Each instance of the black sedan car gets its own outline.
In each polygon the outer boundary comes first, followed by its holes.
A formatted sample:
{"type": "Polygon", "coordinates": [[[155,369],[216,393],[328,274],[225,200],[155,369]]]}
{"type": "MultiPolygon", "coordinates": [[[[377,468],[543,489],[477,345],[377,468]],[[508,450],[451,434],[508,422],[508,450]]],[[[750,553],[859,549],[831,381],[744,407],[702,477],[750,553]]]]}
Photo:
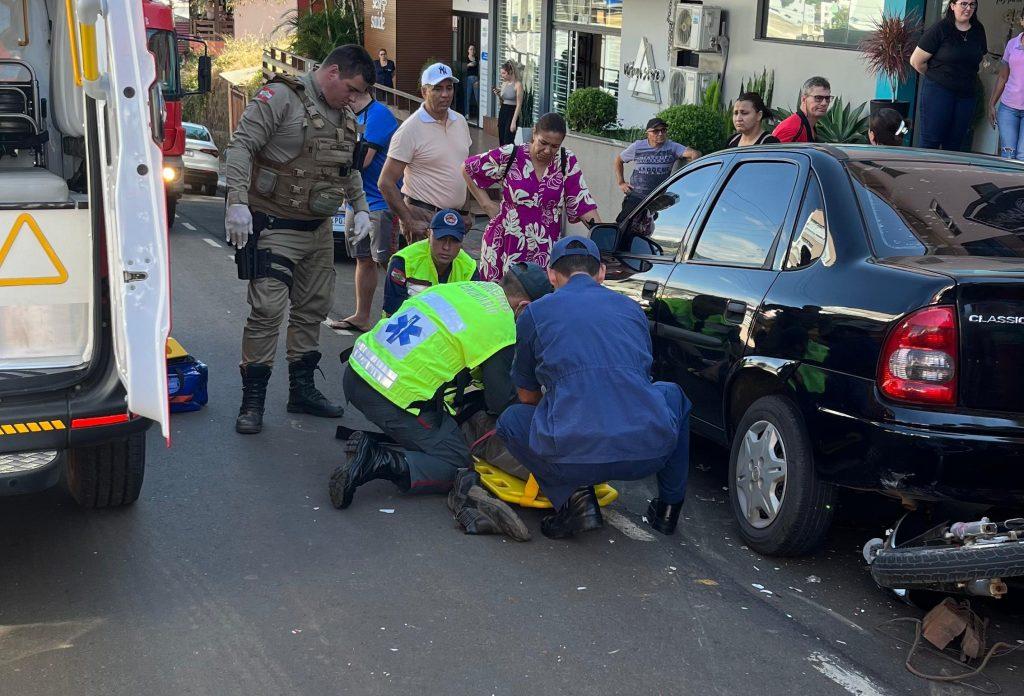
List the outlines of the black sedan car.
{"type": "Polygon", "coordinates": [[[837,486],[884,492],[912,506],[941,501],[1024,508],[1024,167],[990,157],[894,148],[785,145],[743,148],[701,158],[669,179],[619,225],[596,225],[590,233],[606,255],[608,286],[635,298],[651,318],[656,378],[680,383],[693,403],[692,430],[731,448],[729,471],[730,495],[741,534],[751,547],[766,554],[795,555],[810,551],[825,537],[832,519],[837,486]]]}

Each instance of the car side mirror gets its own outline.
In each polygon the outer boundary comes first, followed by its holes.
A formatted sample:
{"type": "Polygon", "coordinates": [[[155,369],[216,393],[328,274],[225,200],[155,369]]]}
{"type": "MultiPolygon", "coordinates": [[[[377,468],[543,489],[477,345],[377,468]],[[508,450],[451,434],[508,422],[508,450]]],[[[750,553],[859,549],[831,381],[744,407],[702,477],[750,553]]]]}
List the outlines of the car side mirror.
{"type": "Polygon", "coordinates": [[[619,234],[618,225],[611,223],[599,223],[594,225],[590,229],[590,238],[597,246],[602,253],[612,253],[616,251],[619,239],[619,234]]]}
{"type": "Polygon", "coordinates": [[[198,56],[198,92],[204,94],[210,91],[212,83],[212,60],[209,55],[198,56]]]}
{"type": "Polygon", "coordinates": [[[630,241],[630,247],[629,252],[632,254],[641,255],[658,256],[663,255],[663,251],[662,247],[649,238],[640,236],[633,236],[630,241]]]}

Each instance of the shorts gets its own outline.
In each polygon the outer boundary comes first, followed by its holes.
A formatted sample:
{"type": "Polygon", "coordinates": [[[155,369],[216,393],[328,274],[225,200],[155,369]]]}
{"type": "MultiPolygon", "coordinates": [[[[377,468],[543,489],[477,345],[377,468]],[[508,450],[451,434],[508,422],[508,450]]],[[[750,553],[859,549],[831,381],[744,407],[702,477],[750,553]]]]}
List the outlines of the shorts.
{"type": "Polygon", "coordinates": [[[368,237],[361,240],[358,244],[354,245],[349,241],[355,216],[351,214],[346,214],[345,242],[347,254],[351,258],[366,258],[371,257],[376,262],[383,265],[387,264],[395,247],[394,236],[393,215],[388,209],[369,212],[371,231],[368,237]]]}

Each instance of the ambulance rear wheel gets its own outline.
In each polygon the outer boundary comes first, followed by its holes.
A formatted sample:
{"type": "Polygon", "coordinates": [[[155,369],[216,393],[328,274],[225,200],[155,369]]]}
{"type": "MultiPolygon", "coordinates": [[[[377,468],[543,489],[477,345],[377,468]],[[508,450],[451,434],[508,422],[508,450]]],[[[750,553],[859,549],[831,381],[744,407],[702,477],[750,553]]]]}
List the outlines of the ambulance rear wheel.
{"type": "Polygon", "coordinates": [[[124,438],[86,447],[81,447],[68,450],[66,463],[65,478],[69,492],[79,505],[88,509],[97,509],[130,505],[138,499],[143,483],[145,464],[145,433],[135,433],[124,438]]]}

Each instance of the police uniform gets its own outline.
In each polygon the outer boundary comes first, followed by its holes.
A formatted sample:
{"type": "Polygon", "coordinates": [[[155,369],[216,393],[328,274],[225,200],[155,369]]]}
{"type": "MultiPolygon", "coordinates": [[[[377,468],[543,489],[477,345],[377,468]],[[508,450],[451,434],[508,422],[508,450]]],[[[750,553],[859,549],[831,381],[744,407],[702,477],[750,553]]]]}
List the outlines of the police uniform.
{"type": "MultiPolygon", "coordinates": [[[[347,108],[338,111],[328,106],[311,72],[300,77],[276,76],[249,103],[226,151],[227,205],[246,204],[251,211],[253,236],[259,238],[250,253],[261,252],[262,269],[250,273],[248,295],[251,310],[244,329],[242,347],[243,407],[257,407],[261,416],[267,383],[275,357],[279,328],[291,303],[286,344],[290,378],[289,410],[333,417],[341,416],[341,408],[328,402],[313,384],[313,373],[319,361],[319,327],[331,307],[334,285],[332,216],[346,200],[356,213],[368,211],[360,174],[353,166],[357,137],[356,116],[347,108]]],[[[260,425],[246,431],[235,425],[240,432],[258,432],[260,425]]]]}
{"type": "MultiPolygon", "coordinates": [[[[504,290],[498,284],[482,282],[457,282],[434,286],[408,299],[396,314],[383,320],[356,340],[344,377],[345,398],[383,431],[383,436],[402,447],[404,452],[378,445],[375,436],[364,436],[353,460],[339,468],[332,477],[331,496],[336,508],[348,507],[356,487],[372,479],[384,478],[411,492],[447,492],[458,470],[470,465],[470,452],[460,429],[443,402],[446,388],[478,366],[488,409],[498,413],[513,399],[508,374],[511,347],[515,344],[515,319],[504,290]]],[[[523,284],[529,298],[539,297],[550,289],[545,277],[542,286],[523,284]]],[[[544,275],[541,268],[533,265],[534,274],[544,275]]]]}

